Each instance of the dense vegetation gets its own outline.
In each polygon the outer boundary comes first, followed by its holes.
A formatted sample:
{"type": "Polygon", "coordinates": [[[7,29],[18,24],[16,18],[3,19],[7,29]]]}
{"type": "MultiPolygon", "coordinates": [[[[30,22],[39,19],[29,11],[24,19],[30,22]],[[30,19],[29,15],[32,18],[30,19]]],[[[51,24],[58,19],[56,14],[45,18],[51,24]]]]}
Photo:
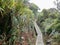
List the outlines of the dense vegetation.
{"type": "Polygon", "coordinates": [[[37,14],[34,12],[37,12],[38,8],[35,4],[27,2],[29,1],[27,0],[0,0],[0,44],[3,45],[26,45],[31,44],[29,45],[34,45],[34,41],[32,40],[35,40],[35,35],[36,37],[35,33],[34,28],[32,21],[34,20],[34,14],[37,14]],[[27,38],[27,39],[26,40],[26,38],[27,38]],[[31,40],[31,38],[32,38],[32,39],[31,40]]]}
{"type": "Polygon", "coordinates": [[[55,42],[59,43],[59,44],[56,45],[59,45],[60,43],[60,17],[60,12],[57,12],[59,11],[54,8],[53,8],[46,10],[47,9],[43,9],[41,13],[39,15],[38,21],[37,22],[43,33],[44,37],[44,38],[46,42],[49,41],[53,44],[51,45],[55,45],[52,43],[52,41],[55,42]]]}
{"type": "Polygon", "coordinates": [[[36,36],[36,32],[34,27],[33,22],[34,21],[37,19],[37,23],[41,29],[41,31],[42,31],[45,44],[47,44],[45,43],[49,41],[51,44],[52,45],[60,45],[60,11],[59,13],[58,9],[52,8],[48,9],[44,9],[40,12],[38,12],[39,8],[39,7],[34,4],[29,2],[29,0],[0,0],[0,45],[35,45],[36,36]]]}

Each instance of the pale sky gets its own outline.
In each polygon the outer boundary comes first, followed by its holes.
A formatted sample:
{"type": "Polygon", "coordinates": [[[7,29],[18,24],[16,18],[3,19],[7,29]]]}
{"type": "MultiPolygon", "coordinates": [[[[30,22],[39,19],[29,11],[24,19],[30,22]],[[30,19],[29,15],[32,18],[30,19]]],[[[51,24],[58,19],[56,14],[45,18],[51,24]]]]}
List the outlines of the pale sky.
{"type": "Polygon", "coordinates": [[[43,9],[55,8],[56,7],[53,2],[55,0],[30,0],[31,4],[33,2],[35,4],[42,10],[43,9]]]}

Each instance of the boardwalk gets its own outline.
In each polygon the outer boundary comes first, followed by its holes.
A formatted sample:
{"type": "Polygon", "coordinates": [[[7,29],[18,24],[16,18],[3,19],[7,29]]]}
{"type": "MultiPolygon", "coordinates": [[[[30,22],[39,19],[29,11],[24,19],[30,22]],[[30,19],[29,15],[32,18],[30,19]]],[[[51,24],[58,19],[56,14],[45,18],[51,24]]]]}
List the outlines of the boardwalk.
{"type": "Polygon", "coordinates": [[[43,39],[41,31],[38,26],[36,22],[33,22],[37,33],[38,35],[37,36],[36,45],[44,45],[43,40],[43,39]]]}

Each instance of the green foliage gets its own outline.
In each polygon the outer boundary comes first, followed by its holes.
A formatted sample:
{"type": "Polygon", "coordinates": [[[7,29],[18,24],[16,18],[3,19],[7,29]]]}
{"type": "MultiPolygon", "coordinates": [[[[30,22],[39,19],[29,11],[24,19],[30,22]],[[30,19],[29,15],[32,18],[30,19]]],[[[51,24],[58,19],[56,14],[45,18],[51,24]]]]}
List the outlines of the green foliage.
{"type": "MultiPolygon", "coordinates": [[[[60,13],[58,12],[58,10],[54,9],[53,7],[52,9],[48,9],[48,10],[47,9],[43,9],[43,11],[42,12],[40,12],[39,16],[38,16],[38,21],[37,22],[40,27],[42,31],[45,36],[50,37],[51,40],[53,36],[53,40],[55,40],[56,42],[60,42],[59,34],[60,34],[60,19],[59,19],[60,17],[59,15],[60,15],[60,13]],[[57,33],[58,33],[58,34],[57,33]],[[47,36],[48,35],[48,36],[47,36]],[[55,39],[56,39],[56,40],[55,39]]],[[[48,40],[48,39],[47,39],[48,40]]]]}
{"type": "Polygon", "coordinates": [[[32,10],[35,15],[36,15],[37,11],[38,13],[39,7],[32,3],[31,3],[29,8],[32,10]]]}
{"type": "Polygon", "coordinates": [[[3,41],[3,43],[1,43],[1,45],[3,44],[6,43],[6,45],[16,45],[15,42],[19,42],[19,45],[22,39],[21,39],[21,34],[22,32],[25,32],[25,29],[26,31],[35,30],[33,29],[34,26],[33,26],[33,23],[32,22],[34,20],[34,15],[35,13],[32,12],[35,11],[37,12],[36,10],[39,10],[37,9],[38,7],[35,4],[32,4],[31,8],[33,7],[34,8],[34,10],[32,10],[30,9],[30,5],[29,5],[30,3],[28,2],[28,0],[0,0],[0,13],[1,15],[0,15],[0,34],[1,36],[0,36],[1,38],[0,38],[0,41],[2,40],[3,41]],[[29,3],[29,4],[28,4],[29,3]],[[28,5],[27,4],[28,4],[28,5]],[[28,6],[29,6],[29,7],[28,6]],[[2,21],[3,20],[3,21],[2,21]],[[27,29],[26,29],[27,28],[27,29]],[[4,38],[3,38],[4,37],[4,38]]]}

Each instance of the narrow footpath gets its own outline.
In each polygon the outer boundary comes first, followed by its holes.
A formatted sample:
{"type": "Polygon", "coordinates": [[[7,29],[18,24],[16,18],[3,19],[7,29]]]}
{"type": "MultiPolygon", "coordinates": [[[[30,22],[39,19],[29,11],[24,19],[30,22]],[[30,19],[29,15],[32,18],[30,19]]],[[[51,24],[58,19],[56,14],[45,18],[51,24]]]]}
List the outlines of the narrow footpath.
{"type": "Polygon", "coordinates": [[[36,45],[44,45],[43,38],[41,30],[38,26],[36,22],[34,21],[33,23],[35,27],[37,34],[38,34],[37,37],[36,41],[36,45]]]}

